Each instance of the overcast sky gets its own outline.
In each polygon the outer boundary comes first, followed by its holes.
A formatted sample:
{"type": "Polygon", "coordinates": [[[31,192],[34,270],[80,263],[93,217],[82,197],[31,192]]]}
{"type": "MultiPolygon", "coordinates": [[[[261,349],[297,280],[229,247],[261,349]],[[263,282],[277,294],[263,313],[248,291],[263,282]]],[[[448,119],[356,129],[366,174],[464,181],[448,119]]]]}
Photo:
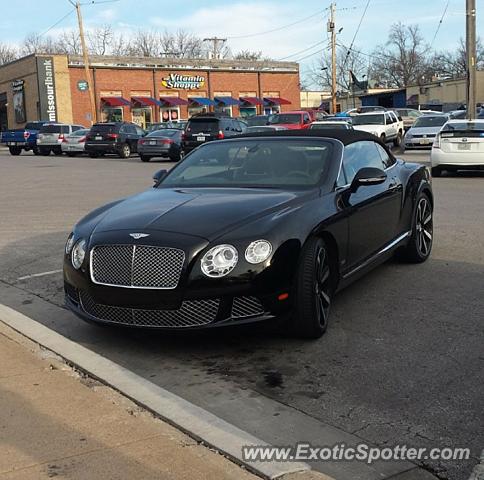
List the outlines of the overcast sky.
{"type": "MultiPolygon", "coordinates": [[[[171,1],[153,0],[119,0],[112,3],[87,4],[92,0],[84,0],[84,19],[87,28],[109,22],[118,31],[142,28],[174,31],[179,28],[187,30],[197,35],[227,37],[229,45],[234,52],[244,49],[262,51],[264,55],[277,59],[300,60],[302,76],[315,61],[325,45],[321,44],[299,53],[310,46],[327,39],[326,23],[329,1],[313,0],[253,0],[229,2],[225,0],[175,0],[171,1]],[[261,35],[252,35],[274,29],[278,30],[261,35]],[[293,26],[278,28],[296,22],[293,26]]],[[[410,24],[419,24],[427,43],[431,43],[447,3],[448,8],[433,46],[437,49],[453,49],[465,32],[465,0],[371,0],[354,45],[368,53],[386,40],[389,27],[393,22],[401,21],[410,24]]],[[[3,0],[0,24],[0,40],[6,42],[18,43],[28,32],[44,32],[72,9],[67,0],[23,0],[19,2],[3,0]]],[[[340,43],[350,45],[368,0],[338,0],[337,5],[337,28],[344,28],[338,38],[340,43]]],[[[478,34],[484,37],[484,0],[476,0],[478,34]]],[[[49,33],[55,35],[59,30],[76,27],[75,15],[71,14],[49,33]]]]}

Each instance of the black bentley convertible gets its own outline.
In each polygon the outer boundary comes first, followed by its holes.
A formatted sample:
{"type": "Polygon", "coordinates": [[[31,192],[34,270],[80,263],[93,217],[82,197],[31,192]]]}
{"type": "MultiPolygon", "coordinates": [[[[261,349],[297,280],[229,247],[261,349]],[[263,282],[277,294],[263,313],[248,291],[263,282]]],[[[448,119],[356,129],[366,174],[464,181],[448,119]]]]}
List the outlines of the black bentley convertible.
{"type": "Polygon", "coordinates": [[[208,143],[194,150],[169,172],[161,171],[156,174],[154,189],[108,204],[90,213],[76,225],[65,246],[64,273],[67,306],[82,318],[92,322],[129,326],[174,329],[224,326],[281,317],[281,322],[297,335],[314,339],[326,331],[332,298],[336,291],[396,253],[407,262],[424,262],[432,252],[433,198],[429,174],[425,167],[399,160],[375,137],[363,131],[287,131],[248,135],[208,143]]]}

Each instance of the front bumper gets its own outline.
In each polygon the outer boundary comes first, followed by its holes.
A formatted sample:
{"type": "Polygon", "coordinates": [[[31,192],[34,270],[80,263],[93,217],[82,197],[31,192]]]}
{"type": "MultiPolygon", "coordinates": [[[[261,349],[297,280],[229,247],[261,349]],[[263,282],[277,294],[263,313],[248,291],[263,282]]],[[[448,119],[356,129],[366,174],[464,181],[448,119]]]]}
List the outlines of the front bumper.
{"type": "Polygon", "coordinates": [[[405,148],[409,149],[414,148],[431,148],[433,144],[434,140],[435,137],[417,138],[412,137],[411,139],[404,137],[404,144],[405,148]]]}

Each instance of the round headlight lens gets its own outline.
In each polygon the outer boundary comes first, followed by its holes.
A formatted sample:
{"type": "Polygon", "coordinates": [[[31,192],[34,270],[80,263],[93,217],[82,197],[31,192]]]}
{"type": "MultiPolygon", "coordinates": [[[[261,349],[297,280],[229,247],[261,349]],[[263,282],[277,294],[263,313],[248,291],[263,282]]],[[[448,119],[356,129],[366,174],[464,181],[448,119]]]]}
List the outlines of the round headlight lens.
{"type": "Polygon", "coordinates": [[[73,231],[69,236],[66,242],[65,248],[65,252],[67,256],[68,255],[71,253],[74,243],[74,236],[73,231]]]}
{"type": "Polygon", "coordinates": [[[217,278],[225,276],[234,269],[238,261],[238,253],[235,247],[227,244],[223,244],[211,248],[203,257],[201,261],[201,269],[204,274],[210,277],[217,278]]]}
{"type": "Polygon", "coordinates": [[[257,264],[263,262],[268,259],[272,252],[272,247],[271,243],[266,240],[257,240],[251,243],[250,243],[245,252],[245,257],[248,262],[252,264],[257,264]]]}
{"type": "Polygon", "coordinates": [[[73,248],[72,247],[71,260],[72,264],[75,269],[79,269],[81,266],[84,260],[86,252],[86,242],[84,239],[80,239],[80,240],[76,242],[73,248]]]}

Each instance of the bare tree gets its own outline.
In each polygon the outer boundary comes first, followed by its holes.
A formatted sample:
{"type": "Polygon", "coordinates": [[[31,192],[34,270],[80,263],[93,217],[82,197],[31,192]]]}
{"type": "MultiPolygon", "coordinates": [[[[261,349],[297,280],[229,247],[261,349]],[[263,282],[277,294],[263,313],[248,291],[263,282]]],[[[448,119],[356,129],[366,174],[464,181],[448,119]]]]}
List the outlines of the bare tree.
{"type": "MultiPolygon", "coordinates": [[[[351,70],[359,80],[368,75],[368,63],[366,58],[360,53],[356,47],[350,51],[346,47],[338,46],[337,48],[336,79],[337,89],[341,91],[347,91],[351,89],[350,74],[351,70]]],[[[331,52],[325,50],[322,57],[310,67],[306,80],[325,89],[331,89],[332,81],[332,69],[331,52]]]]}
{"type": "Polygon", "coordinates": [[[262,51],[241,50],[235,54],[233,58],[237,60],[259,61],[263,59],[263,56],[262,51]]]}
{"type": "MultiPolygon", "coordinates": [[[[456,78],[465,76],[467,69],[467,57],[465,41],[461,38],[458,47],[455,51],[447,51],[435,53],[430,62],[434,76],[456,78]]],[[[476,46],[477,56],[477,69],[484,69],[484,46],[480,38],[478,38],[476,46]]]]}
{"type": "Polygon", "coordinates": [[[89,52],[94,55],[105,55],[110,53],[114,37],[114,33],[112,27],[107,24],[94,28],[87,33],[87,38],[88,48],[89,52]]]}
{"type": "Polygon", "coordinates": [[[419,29],[418,25],[405,25],[401,23],[396,23],[391,26],[388,39],[385,45],[379,46],[373,52],[372,74],[377,83],[383,86],[394,87],[403,87],[414,84],[419,84],[427,80],[429,56],[428,47],[425,43],[419,29]]]}
{"type": "Polygon", "coordinates": [[[111,42],[111,46],[110,53],[115,56],[121,56],[130,55],[132,51],[132,47],[129,39],[128,39],[122,34],[114,34],[113,38],[111,42]]]}
{"type": "Polygon", "coordinates": [[[46,36],[42,36],[37,33],[29,33],[24,39],[21,45],[21,55],[28,55],[34,53],[56,53],[56,47],[55,43],[51,37],[46,36]]]}
{"type": "Polygon", "coordinates": [[[59,37],[55,42],[55,49],[56,53],[61,53],[77,55],[81,54],[82,52],[79,34],[78,34],[76,30],[66,30],[61,33],[59,37]]]}
{"type": "Polygon", "coordinates": [[[130,46],[130,54],[135,56],[152,57],[156,57],[160,55],[161,49],[161,37],[159,33],[154,30],[144,30],[140,29],[135,33],[130,46]]]}
{"type": "Polygon", "coordinates": [[[19,52],[17,48],[8,44],[4,43],[0,43],[0,65],[2,65],[10,62],[19,58],[19,52]]]}

